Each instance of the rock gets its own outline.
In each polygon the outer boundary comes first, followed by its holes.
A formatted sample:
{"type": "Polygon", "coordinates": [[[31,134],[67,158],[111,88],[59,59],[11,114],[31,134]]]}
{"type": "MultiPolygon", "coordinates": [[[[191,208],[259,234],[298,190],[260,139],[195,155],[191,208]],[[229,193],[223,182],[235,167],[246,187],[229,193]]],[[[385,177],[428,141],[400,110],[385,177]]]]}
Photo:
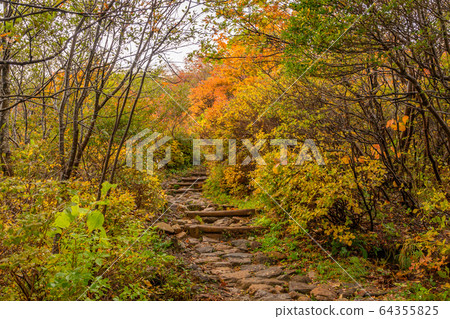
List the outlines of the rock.
{"type": "Polygon", "coordinates": [[[285,269],[284,272],[289,275],[294,275],[296,271],[295,269],[285,269]]]}
{"type": "Polygon", "coordinates": [[[195,238],[199,238],[201,235],[201,233],[198,227],[189,227],[188,230],[190,236],[195,238]]]}
{"type": "Polygon", "coordinates": [[[228,217],[223,217],[225,218],[221,218],[217,220],[213,223],[213,225],[218,226],[229,226],[233,221],[232,219],[228,217]]]}
{"type": "Polygon", "coordinates": [[[290,291],[289,294],[291,297],[291,298],[295,300],[303,294],[301,294],[295,291],[290,291]]]}
{"type": "Polygon", "coordinates": [[[216,252],[212,252],[210,253],[203,253],[202,252],[201,257],[220,257],[218,253],[216,252]]]}
{"type": "Polygon", "coordinates": [[[173,225],[172,226],[172,227],[175,233],[177,234],[182,232],[182,229],[180,225],[176,224],[175,224],[173,225]]]}
{"type": "Polygon", "coordinates": [[[176,238],[180,240],[186,237],[187,236],[186,232],[183,231],[183,232],[178,233],[176,236],[176,238]]]}
{"type": "Polygon", "coordinates": [[[293,291],[288,293],[290,295],[292,299],[300,301],[310,301],[311,299],[308,295],[297,293],[299,292],[293,291]]]}
{"type": "Polygon", "coordinates": [[[214,248],[212,246],[201,244],[200,244],[196,246],[195,250],[199,253],[201,254],[206,253],[210,253],[214,251],[214,248]]]}
{"type": "Polygon", "coordinates": [[[233,246],[245,251],[248,251],[248,249],[250,246],[250,242],[248,240],[242,239],[239,239],[231,241],[231,243],[233,246]]]}
{"type": "Polygon", "coordinates": [[[317,273],[318,272],[313,271],[309,271],[307,275],[312,281],[316,280],[318,276],[317,273]]]}
{"type": "Polygon", "coordinates": [[[230,248],[230,246],[225,244],[219,243],[212,245],[214,246],[216,250],[226,250],[230,248]]]}
{"type": "Polygon", "coordinates": [[[292,300],[292,299],[289,294],[285,293],[286,294],[268,294],[258,300],[265,301],[285,301],[292,300]]]}
{"type": "Polygon", "coordinates": [[[266,284],[271,286],[282,285],[283,285],[283,282],[280,281],[275,279],[267,278],[252,277],[250,278],[246,278],[239,281],[239,285],[244,289],[248,289],[251,285],[256,284],[266,284]]]}
{"type": "Polygon", "coordinates": [[[232,248],[228,247],[228,249],[223,249],[224,254],[238,253],[240,252],[239,249],[235,248],[232,248]]]}
{"type": "Polygon", "coordinates": [[[200,264],[216,262],[220,260],[220,258],[218,257],[206,257],[202,258],[195,259],[196,263],[200,264]]]}
{"type": "Polygon", "coordinates": [[[312,281],[310,277],[309,276],[295,275],[291,277],[291,280],[294,281],[306,283],[311,283],[312,281]]]}
{"type": "Polygon", "coordinates": [[[268,267],[262,264],[253,264],[251,265],[244,265],[240,268],[243,270],[249,270],[251,272],[255,272],[263,270],[268,268],[268,267]]]}
{"type": "Polygon", "coordinates": [[[245,270],[240,271],[227,273],[220,275],[221,278],[226,281],[235,282],[244,278],[247,278],[250,274],[250,272],[245,270]]]}
{"type": "Polygon", "coordinates": [[[281,267],[270,267],[270,268],[256,272],[255,271],[255,276],[259,277],[270,278],[275,277],[280,275],[283,271],[281,267]]]}
{"type": "Polygon", "coordinates": [[[261,298],[269,294],[271,294],[271,293],[265,290],[261,289],[261,290],[256,291],[254,295],[255,298],[261,298]]]}
{"type": "Polygon", "coordinates": [[[281,252],[276,251],[272,251],[268,253],[268,257],[276,260],[280,260],[285,259],[287,258],[286,254],[281,253],[281,252]]]}
{"type": "Polygon", "coordinates": [[[341,292],[341,296],[344,298],[349,298],[351,297],[356,293],[357,289],[356,287],[351,287],[353,288],[349,288],[341,292]]]}
{"type": "Polygon", "coordinates": [[[232,258],[227,258],[227,261],[231,263],[234,266],[242,265],[243,264],[251,264],[251,262],[252,262],[250,258],[234,258],[230,257],[232,258]]]}
{"type": "Polygon", "coordinates": [[[178,219],[173,222],[179,225],[184,225],[188,223],[188,221],[183,219],[178,219]]]}
{"type": "Polygon", "coordinates": [[[278,293],[287,292],[287,291],[283,286],[277,285],[276,284],[275,289],[277,292],[278,293]]]}
{"type": "Polygon", "coordinates": [[[232,267],[232,264],[230,262],[222,261],[217,261],[219,262],[215,262],[211,263],[212,266],[217,267],[232,267]]]}
{"type": "Polygon", "coordinates": [[[298,298],[296,299],[299,301],[311,301],[311,300],[310,296],[306,295],[302,295],[298,298]]]}
{"type": "Polygon", "coordinates": [[[216,222],[219,218],[217,217],[204,217],[202,218],[205,223],[212,223],[216,222]]]}
{"type": "Polygon", "coordinates": [[[292,281],[290,281],[289,284],[289,292],[295,291],[304,294],[309,294],[315,287],[314,285],[310,285],[302,282],[292,281]]]}
{"type": "Polygon", "coordinates": [[[203,240],[202,241],[206,243],[218,243],[218,240],[207,236],[203,236],[203,240]]]}
{"type": "Polygon", "coordinates": [[[222,251],[215,251],[214,253],[218,256],[221,256],[225,253],[222,251]]]}
{"type": "Polygon", "coordinates": [[[208,282],[215,281],[218,279],[213,276],[209,276],[204,273],[201,271],[194,271],[196,272],[192,272],[192,276],[198,280],[204,282],[208,282]]]}
{"type": "Polygon", "coordinates": [[[210,270],[211,273],[215,275],[221,275],[226,273],[230,273],[233,272],[233,269],[229,267],[218,267],[210,270]]]}
{"type": "Polygon", "coordinates": [[[175,231],[173,227],[168,224],[164,222],[159,222],[155,224],[155,227],[165,232],[170,233],[175,233],[175,231]]]}
{"type": "Polygon", "coordinates": [[[247,258],[251,258],[252,256],[252,254],[246,253],[240,253],[236,252],[238,253],[230,253],[223,255],[223,257],[228,258],[243,258],[241,259],[247,258]]]}
{"type": "Polygon", "coordinates": [[[190,244],[194,245],[199,243],[199,240],[195,238],[188,238],[187,240],[189,244],[190,244]]]}
{"type": "Polygon", "coordinates": [[[323,301],[330,301],[334,300],[338,298],[337,294],[333,291],[332,291],[330,286],[326,285],[319,285],[311,291],[311,296],[313,296],[316,300],[323,301]]]}
{"type": "Polygon", "coordinates": [[[269,285],[265,284],[253,284],[248,288],[248,292],[253,295],[254,293],[256,297],[260,296],[261,297],[269,293],[274,293],[276,292],[275,288],[269,285]]]}
{"type": "Polygon", "coordinates": [[[282,274],[278,276],[277,279],[281,281],[290,281],[290,277],[291,278],[289,274],[282,274]]]}
{"type": "Polygon", "coordinates": [[[226,254],[222,251],[215,251],[215,254],[218,256],[222,256],[220,255],[226,254]]]}
{"type": "Polygon", "coordinates": [[[253,261],[256,263],[260,264],[264,264],[270,262],[270,258],[268,256],[261,252],[256,252],[253,256],[253,261]]]}

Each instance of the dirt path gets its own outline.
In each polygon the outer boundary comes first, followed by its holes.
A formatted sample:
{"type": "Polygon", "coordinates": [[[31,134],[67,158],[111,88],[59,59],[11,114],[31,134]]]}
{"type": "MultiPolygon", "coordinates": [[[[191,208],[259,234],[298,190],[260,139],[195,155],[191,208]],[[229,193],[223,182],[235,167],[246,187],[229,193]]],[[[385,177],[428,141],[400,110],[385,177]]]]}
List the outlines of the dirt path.
{"type": "Polygon", "coordinates": [[[224,207],[213,203],[202,196],[201,187],[207,175],[203,172],[195,172],[190,175],[167,183],[168,200],[172,210],[165,216],[167,222],[160,222],[155,225],[173,237],[174,241],[180,252],[179,256],[192,269],[192,273],[198,283],[196,300],[312,300],[335,300],[351,296],[356,290],[356,286],[327,285],[315,283],[316,275],[313,271],[306,276],[295,275],[295,270],[287,268],[279,263],[287,256],[274,252],[271,256],[256,250],[261,246],[254,237],[258,230],[250,226],[254,210],[237,210],[232,207],[224,207]]]}

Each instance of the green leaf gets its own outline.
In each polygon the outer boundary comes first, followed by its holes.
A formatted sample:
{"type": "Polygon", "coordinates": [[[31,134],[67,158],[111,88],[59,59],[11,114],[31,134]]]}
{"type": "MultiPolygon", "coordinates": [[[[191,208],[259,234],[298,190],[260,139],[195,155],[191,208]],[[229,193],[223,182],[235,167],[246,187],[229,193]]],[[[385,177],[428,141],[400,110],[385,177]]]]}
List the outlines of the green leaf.
{"type": "Polygon", "coordinates": [[[64,229],[68,227],[73,220],[73,216],[66,210],[63,210],[65,211],[59,213],[54,222],[52,225],[59,228],[64,229]]]}
{"type": "Polygon", "coordinates": [[[87,224],[89,232],[91,232],[96,229],[100,229],[102,226],[104,221],[104,217],[102,213],[100,211],[96,210],[95,211],[91,211],[87,216],[87,224]]]}
{"type": "Polygon", "coordinates": [[[85,208],[78,208],[79,212],[79,215],[82,216],[83,216],[89,213],[89,209],[85,208]]]}
{"type": "Polygon", "coordinates": [[[80,203],[80,199],[78,195],[76,195],[72,197],[71,200],[72,202],[78,204],[80,203]]]}
{"type": "Polygon", "coordinates": [[[107,181],[103,183],[102,186],[101,192],[102,196],[105,196],[107,192],[111,189],[113,189],[117,187],[117,184],[111,184],[107,181]]]}
{"type": "Polygon", "coordinates": [[[80,207],[79,209],[79,204],[75,205],[74,205],[70,207],[71,215],[74,217],[78,217],[79,213],[80,213],[79,211],[80,207]]]}

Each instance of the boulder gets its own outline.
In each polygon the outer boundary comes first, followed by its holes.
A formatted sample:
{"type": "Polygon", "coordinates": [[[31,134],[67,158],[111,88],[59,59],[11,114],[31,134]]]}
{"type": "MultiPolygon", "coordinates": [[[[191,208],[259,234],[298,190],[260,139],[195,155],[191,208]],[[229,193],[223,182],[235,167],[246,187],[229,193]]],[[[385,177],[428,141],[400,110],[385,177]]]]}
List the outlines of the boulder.
{"type": "Polygon", "coordinates": [[[250,246],[250,241],[243,239],[239,239],[231,241],[231,243],[233,246],[245,251],[247,251],[250,246]]]}
{"type": "Polygon", "coordinates": [[[296,292],[304,294],[309,294],[315,287],[314,285],[310,285],[302,282],[292,281],[290,281],[289,284],[289,292],[295,291],[296,292]]]}
{"type": "Polygon", "coordinates": [[[291,277],[291,280],[294,281],[306,283],[311,283],[312,281],[310,277],[309,276],[295,275],[291,277]]]}
{"type": "Polygon", "coordinates": [[[252,284],[248,289],[248,291],[252,296],[254,293],[255,297],[261,297],[269,293],[274,293],[276,292],[275,288],[269,285],[265,284],[252,284]]]}
{"type": "Polygon", "coordinates": [[[223,257],[228,258],[243,258],[241,259],[247,258],[251,258],[252,256],[252,254],[246,253],[241,253],[237,252],[235,253],[230,253],[223,255],[223,257]]]}
{"type": "Polygon", "coordinates": [[[262,264],[253,264],[249,265],[245,265],[241,266],[241,269],[244,270],[249,270],[251,272],[255,272],[263,270],[268,268],[268,267],[262,264]]]}
{"type": "Polygon", "coordinates": [[[267,278],[252,277],[250,278],[246,278],[239,281],[239,285],[244,289],[248,289],[251,285],[256,284],[266,284],[271,286],[282,285],[283,285],[283,282],[280,281],[275,279],[267,278]]]}
{"type": "Polygon", "coordinates": [[[218,257],[205,257],[203,258],[199,258],[194,261],[198,264],[210,263],[219,261],[221,259],[218,257]]]}
{"type": "Polygon", "coordinates": [[[309,271],[307,275],[312,281],[316,280],[318,276],[317,272],[316,272],[312,270],[313,271],[309,271]]]}
{"type": "Polygon", "coordinates": [[[223,217],[225,218],[221,218],[217,220],[212,224],[215,226],[229,226],[233,221],[232,219],[228,217],[223,217]]]}
{"type": "Polygon", "coordinates": [[[244,278],[246,278],[250,276],[250,272],[245,270],[240,271],[227,273],[225,273],[219,276],[225,281],[235,282],[244,278]]]}
{"type": "Polygon", "coordinates": [[[176,238],[180,240],[185,238],[187,236],[186,232],[181,232],[177,234],[176,237],[176,238]]]}
{"type": "Polygon", "coordinates": [[[297,293],[299,292],[293,291],[291,292],[289,292],[289,294],[293,300],[304,301],[310,301],[311,299],[308,295],[297,293]]]}
{"type": "Polygon", "coordinates": [[[182,227],[180,225],[176,224],[175,224],[173,225],[172,226],[172,227],[175,233],[177,234],[182,232],[182,227]]]}
{"type": "Polygon", "coordinates": [[[285,301],[292,300],[292,299],[289,294],[286,293],[282,294],[268,294],[258,300],[265,301],[285,301]]]}
{"type": "Polygon", "coordinates": [[[215,267],[232,267],[232,264],[230,262],[222,261],[215,261],[217,262],[212,262],[211,265],[215,267]]]}
{"type": "Polygon", "coordinates": [[[203,236],[202,242],[207,243],[218,243],[218,240],[207,236],[203,236]]]}
{"type": "Polygon", "coordinates": [[[256,252],[253,256],[253,261],[256,263],[260,264],[264,264],[270,262],[271,259],[268,256],[261,252],[256,252]]]}
{"type": "Polygon", "coordinates": [[[269,294],[272,294],[269,291],[262,289],[258,290],[257,290],[254,295],[255,298],[261,298],[269,294]]]}
{"type": "Polygon", "coordinates": [[[283,271],[281,267],[270,267],[270,268],[263,270],[262,270],[255,272],[255,276],[259,277],[270,278],[279,276],[283,271]]]}
{"type": "Polygon", "coordinates": [[[233,272],[233,269],[229,267],[218,267],[210,270],[211,273],[215,275],[221,275],[226,273],[230,273],[233,272]]]}
{"type": "Polygon", "coordinates": [[[204,217],[202,218],[205,223],[212,223],[216,222],[219,218],[217,217],[204,217]]]}
{"type": "Polygon", "coordinates": [[[227,261],[231,263],[233,266],[237,266],[245,264],[251,264],[251,262],[252,262],[250,258],[236,258],[231,257],[227,258],[227,261]]]}
{"type": "Polygon", "coordinates": [[[333,288],[328,285],[319,285],[311,291],[311,296],[313,296],[316,300],[321,301],[330,301],[335,300],[338,298],[337,294],[331,289],[333,288]]]}
{"type": "Polygon", "coordinates": [[[164,222],[159,222],[155,224],[155,227],[167,233],[175,233],[175,231],[173,227],[168,224],[164,222]]]}
{"type": "Polygon", "coordinates": [[[210,253],[214,251],[214,248],[212,246],[204,244],[200,244],[195,247],[195,249],[196,251],[201,254],[206,253],[210,253]]]}

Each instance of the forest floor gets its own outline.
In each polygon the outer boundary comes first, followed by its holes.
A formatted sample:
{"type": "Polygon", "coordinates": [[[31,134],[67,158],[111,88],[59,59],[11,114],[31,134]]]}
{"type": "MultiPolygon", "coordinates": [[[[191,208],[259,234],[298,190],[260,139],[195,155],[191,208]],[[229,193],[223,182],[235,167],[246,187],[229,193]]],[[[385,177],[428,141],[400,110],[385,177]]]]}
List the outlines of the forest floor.
{"type": "Polygon", "coordinates": [[[261,248],[265,230],[252,226],[255,217],[253,210],[237,210],[233,207],[216,204],[202,195],[202,185],[207,175],[201,171],[194,171],[188,176],[172,178],[164,183],[168,194],[169,211],[156,222],[155,226],[172,238],[175,248],[174,254],[189,268],[194,284],[193,300],[367,300],[384,299],[392,300],[393,293],[367,281],[362,284],[346,276],[343,270],[345,281],[321,276],[314,266],[307,269],[299,269],[298,262],[293,262],[284,254],[275,250],[268,253],[261,248]]]}

